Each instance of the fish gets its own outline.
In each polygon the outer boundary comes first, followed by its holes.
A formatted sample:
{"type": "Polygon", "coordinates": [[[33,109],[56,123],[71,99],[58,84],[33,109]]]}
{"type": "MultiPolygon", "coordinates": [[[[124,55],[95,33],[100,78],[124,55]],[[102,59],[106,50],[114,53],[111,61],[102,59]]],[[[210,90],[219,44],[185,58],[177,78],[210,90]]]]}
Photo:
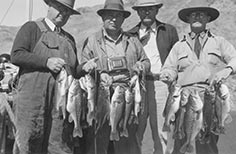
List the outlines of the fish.
{"type": "Polygon", "coordinates": [[[68,92],[68,96],[66,108],[69,114],[69,118],[68,120],[71,124],[71,122],[75,122],[74,123],[73,137],[83,137],[82,127],[81,127],[80,123],[82,108],[82,90],[80,86],[80,83],[78,79],[74,79],[69,88],[68,92]]]}
{"type": "Polygon", "coordinates": [[[180,102],[181,94],[180,96],[181,90],[181,86],[177,84],[171,86],[171,90],[168,97],[165,109],[163,110],[166,110],[162,113],[164,113],[165,121],[163,127],[163,129],[161,130],[165,131],[170,132],[170,125],[171,121],[175,121],[175,115],[178,110],[179,110],[180,102]]]}
{"type": "Polygon", "coordinates": [[[56,108],[60,115],[62,115],[63,119],[67,118],[66,117],[66,109],[67,97],[67,93],[71,83],[72,83],[73,79],[73,77],[72,75],[68,75],[65,68],[63,67],[60,72],[57,76],[56,78],[55,91],[55,96],[56,108]]]}
{"type": "Polygon", "coordinates": [[[186,104],[188,103],[190,92],[188,88],[182,88],[181,92],[180,103],[179,111],[176,113],[177,115],[175,126],[175,130],[173,136],[174,139],[183,139],[185,135],[184,132],[183,124],[184,122],[184,117],[186,110],[186,104]]]}
{"type": "Polygon", "coordinates": [[[95,81],[91,75],[90,74],[86,74],[85,77],[86,81],[87,97],[88,112],[87,116],[87,120],[90,126],[92,125],[93,118],[94,120],[95,118],[95,101],[96,97],[95,99],[96,93],[96,85],[95,81]]]}
{"type": "Polygon", "coordinates": [[[135,115],[134,123],[135,125],[135,123],[138,124],[138,114],[140,111],[141,106],[140,105],[142,99],[141,94],[140,85],[139,78],[137,78],[135,82],[135,85],[133,89],[134,91],[134,117],[135,115]]]}
{"type": "Polygon", "coordinates": [[[228,123],[232,121],[232,118],[229,113],[231,109],[230,106],[230,93],[228,88],[224,83],[220,84],[216,90],[217,92],[215,105],[215,109],[217,120],[216,130],[213,131],[213,133],[218,134],[225,134],[225,122],[229,122],[228,123]]]}
{"type": "Polygon", "coordinates": [[[132,110],[134,102],[134,99],[132,91],[130,87],[128,87],[125,91],[125,111],[122,130],[120,134],[120,136],[128,137],[129,136],[127,128],[127,124],[132,110]]]}
{"type": "Polygon", "coordinates": [[[111,99],[110,110],[110,123],[111,127],[110,140],[113,141],[119,141],[119,133],[117,129],[117,126],[121,118],[123,113],[124,103],[124,89],[120,86],[116,86],[115,89],[111,99]]]}
{"type": "Polygon", "coordinates": [[[181,146],[180,151],[182,153],[187,153],[185,152],[191,153],[194,151],[194,147],[195,141],[196,138],[203,126],[203,113],[202,111],[203,107],[203,103],[201,99],[197,90],[193,89],[191,89],[191,93],[189,97],[189,101],[186,106],[186,112],[184,122],[186,136],[186,140],[184,144],[181,146]]]}
{"type": "Polygon", "coordinates": [[[107,121],[105,120],[109,120],[110,116],[110,94],[111,96],[110,92],[110,88],[111,84],[107,84],[103,82],[100,82],[98,89],[98,98],[95,119],[96,119],[96,123],[97,125],[95,134],[99,129],[99,128],[103,126],[103,124],[107,121]]]}
{"type": "Polygon", "coordinates": [[[170,125],[170,130],[171,131],[167,132],[167,140],[166,145],[165,154],[172,154],[172,153],[174,149],[175,141],[173,137],[174,133],[175,126],[174,125],[170,125]]]}

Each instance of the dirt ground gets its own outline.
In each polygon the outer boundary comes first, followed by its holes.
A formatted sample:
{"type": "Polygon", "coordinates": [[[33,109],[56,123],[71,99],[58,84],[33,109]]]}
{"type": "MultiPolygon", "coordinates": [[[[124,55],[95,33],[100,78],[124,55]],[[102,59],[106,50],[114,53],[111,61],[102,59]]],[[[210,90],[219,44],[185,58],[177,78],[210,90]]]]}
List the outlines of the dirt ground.
{"type": "MultiPolygon", "coordinates": [[[[236,152],[236,112],[232,112],[231,115],[233,119],[233,121],[229,124],[226,125],[226,134],[222,134],[218,143],[219,150],[219,154],[235,154],[236,152]]],[[[144,139],[143,144],[142,150],[143,154],[153,154],[153,144],[151,134],[150,126],[148,125],[146,130],[144,139]]]]}

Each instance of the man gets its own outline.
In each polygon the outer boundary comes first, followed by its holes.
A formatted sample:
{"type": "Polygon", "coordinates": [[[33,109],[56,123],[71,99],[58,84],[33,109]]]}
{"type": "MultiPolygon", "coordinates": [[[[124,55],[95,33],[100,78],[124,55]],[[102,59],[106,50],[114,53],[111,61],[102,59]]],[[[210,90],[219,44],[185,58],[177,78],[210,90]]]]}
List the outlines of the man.
{"type": "MultiPolygon", "coordinates": [[[[222,37],[212,34],[209,29],[206,28],[207,23],[214,21],[219,15],[219,11],[214,8],[210,7],[192,7],[180,10],[178,14],[180,19],[186,23],[190,25],[191,32],[185,35],[184,34],[184,38],[175,44],[166,60],[166,61],[161,72],[161,77],[163,81],[167,82],[171,82],[175,80],[183,87],[188,87],[196,89],[201,97],[204,93],[206,88],[221,82],[228,78],[230,74],[235,73],[236,67],[236,51],[232,44],[231,44],[226,40],[222,37]]],[[[218,136],[209,131],[209,139],[207,143],[202,142],[202,145],[198,140],[196,143],[196,154],[218,154],[217,142],[218,140],[218,136]]],[[[182,140],[176,140],[174,154],[181,152],[179,150],[183,144],[182,140]]],[[[211,119],[205,121],[208,126],[212,119],[211,119]]],[[[209,112],[203,116],[210,116],[209,112]]],[[[208,102],[203,102],[207,105],[208,102]]]]}
{"type": "MultiPolygon", "coordinates": [[[[129,36],[123,32],[121,26],[125,19],[130,16],[130,12],[125,10],[124,9],[122,0],[106,0],[104,8],[97,11],[98,15],[102,17],[103,23],[103,27],[99,31],[92,35],[85,41],[82,52],[81,63],[87,62],[83,67],[87,73],[92,71],[95,69],[100,71],[98,72],[104,72],[103,75],[107,80],[114,79],[111,87],[114,90],[116,86],[127,87],[128,82],[130,78],[130,74],[138,74],[141,72],[149,71],[150,63],[139,41],[134,37],[129,36]],[[121,78],[117,80],[115,78],[121,75],[121,78]],[[98,58],[98,60],[92,60],[98,58]]],[[[89,128],[87,132],[86,138],[86,154],[91,154],[95,153],[102,154],[106,154],[109,142],[109,139],[111,131],[108,119],[99,129],[94,136],[94,128],[89,128]]],[[[119,141],[114,141],[114,152],[117,154],[140,154],[141,152],[140,148],[138,144],[136,135],[137,125],[133,124],[128,126],[128,138],[124,137],[120,137],[119,141]]]]}
{"type": "Polygon", "coordinates": [[[42,21],[28,22],[23,25],[17,34],[11,52],[11,59],[12,63],[20,67],[16,107],[16,127],[17,131],[15,137],[16,143],[18,150],[15,148],[14,154],[18,152],[24,154],[29,153],[42,154],[50,153],[54,154],[58,153],[63,154],[67,154],[72,153],[71,147],[66,143],[64,139],[68,139],[71,137],[61,137],[64,136],[64,128],[69,125],[58,116],[58,111],[54,108],[55,102],[55,97],[54,93],[55,91],[56,77],[62,68],[62,67],[66,66],[67,71],[72,73],[72,75],[76,75],[76,68],[78,64],[75,42],[72,36],[61,28],[66,24],[66,23],[71,15],[80,13],[73,9],[75,0],[44,0],[48,7],[48,12],[46,17],[42,21]]]}
{"type": "Polygon", "coordinates": [[[146,79],[147,79],[146,87],[147,89],[146,96],[144,100],[144,113],[140,115],[140,120],[138,130],[138,135],[141,143],[142,142],[147,123],[147,119],[149,118],[153,141],[154,143],[154,154],[160,153],[164,153],[166,148],[166,144],[167,136],[166,132],[163,132],[162,129],[164,123],[164,119],[162,115],[163,111],[165,107],[166,101],[168,94],[168,89],[165,83],[159,80],[159,76],[160,70],[173,45],[178,41],[178,37],[177,33],[176,28],[169,24],[164,23],[157,20],[156,17],[160,9],[163,5],[160,1],[156,0],[138,0],[136,4],[132,9],[136,10],[140,18],[141,22],[128,32],[132,34],[139,38],[144,47],[145,52],[149,59],[151,63],[151,70],[146,79]]]}

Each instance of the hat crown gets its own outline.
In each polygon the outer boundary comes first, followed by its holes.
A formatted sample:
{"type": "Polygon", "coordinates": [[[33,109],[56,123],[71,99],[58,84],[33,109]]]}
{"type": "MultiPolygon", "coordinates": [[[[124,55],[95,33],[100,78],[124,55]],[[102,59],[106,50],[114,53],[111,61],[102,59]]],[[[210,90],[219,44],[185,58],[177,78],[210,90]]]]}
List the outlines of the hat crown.
{"type": "Polygon", "coordinates": [[[117,10],[115,9],[123,11],[124,9],[124,4],[122,0],[106,0],[105,2],[104,9],[114,9],[117,10]]]}
{"type": "Polygon", "coordinates": [[[154,5],[162,3],[162,1],[160,0],[137,0],[135,4],[135,5],[139,6],[140,5],[154,5]]]}
{"type": "Polygon", "coordinates": [[[54,3],[59,3],[65,6],[66,7],[67,7],[73,11],[73,14],[80,14],[80,13],[73,9],[75,1],[76,0],[44,0],[47,5],[50,1],[52,3],[56,2],[54,3]]]}

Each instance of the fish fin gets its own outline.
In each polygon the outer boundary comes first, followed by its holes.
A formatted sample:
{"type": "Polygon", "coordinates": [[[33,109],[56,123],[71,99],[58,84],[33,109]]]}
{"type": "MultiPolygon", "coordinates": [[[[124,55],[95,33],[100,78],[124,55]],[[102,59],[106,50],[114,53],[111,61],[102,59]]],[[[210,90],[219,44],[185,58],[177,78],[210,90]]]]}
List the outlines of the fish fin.
{"type": "Polygon", "coordinates": [[[83,137],[83,135],[82,128],[80,127],[76,127],[78,128],[74,128],[73,133],[73,137],[77,137],[77,136],[81,138],[83,137]]]}
{"type": "Polygon", "coordinates": [[[69,123],[71,123],[73,120],[72,116],[70,114],[68,118],[69,123]]]}
{"type": "Polygon", "coordinates": [[[231,115],[229,113],[225,120],[226,125],[227,124],[230,124],[232,121],[233,120],[231,115]]]}
{"type": "Polygon", "coordinates": [[[119,141],[120,137],[119,139],[119,135],[118,131],[114,131],[116,132],[111,132],[110,135],[110,140],[113,141],[119,141]]]}
{"type": "Polygon", "coordinates": [[[186,143],[180,148],[180,152],[183,153],[187,153],[185,152],[191,153],[195,150],[194,149],[193,145],[189,144],[190,143],[186,143]]]}
{"type": "Polygon", "coordinates": [[[175,132],[173,136],[174,139],[183,139],[185,136],[185,134],[183,130],[182,130],[175,132]]]}
{"type": "Polygon", "coordinates": [[[165,122],[162,129],[163,132],[170,132],[171,131],[170,126],[165,123],[167,122],[165,122]]]}
{"type": "Polygon", "coordinates": [[[124,130],[123,128],[123,130],[120,134],[120,136],[128,137],[129,135],[128,136],[128,131],[126,127],[124,130]]]}

